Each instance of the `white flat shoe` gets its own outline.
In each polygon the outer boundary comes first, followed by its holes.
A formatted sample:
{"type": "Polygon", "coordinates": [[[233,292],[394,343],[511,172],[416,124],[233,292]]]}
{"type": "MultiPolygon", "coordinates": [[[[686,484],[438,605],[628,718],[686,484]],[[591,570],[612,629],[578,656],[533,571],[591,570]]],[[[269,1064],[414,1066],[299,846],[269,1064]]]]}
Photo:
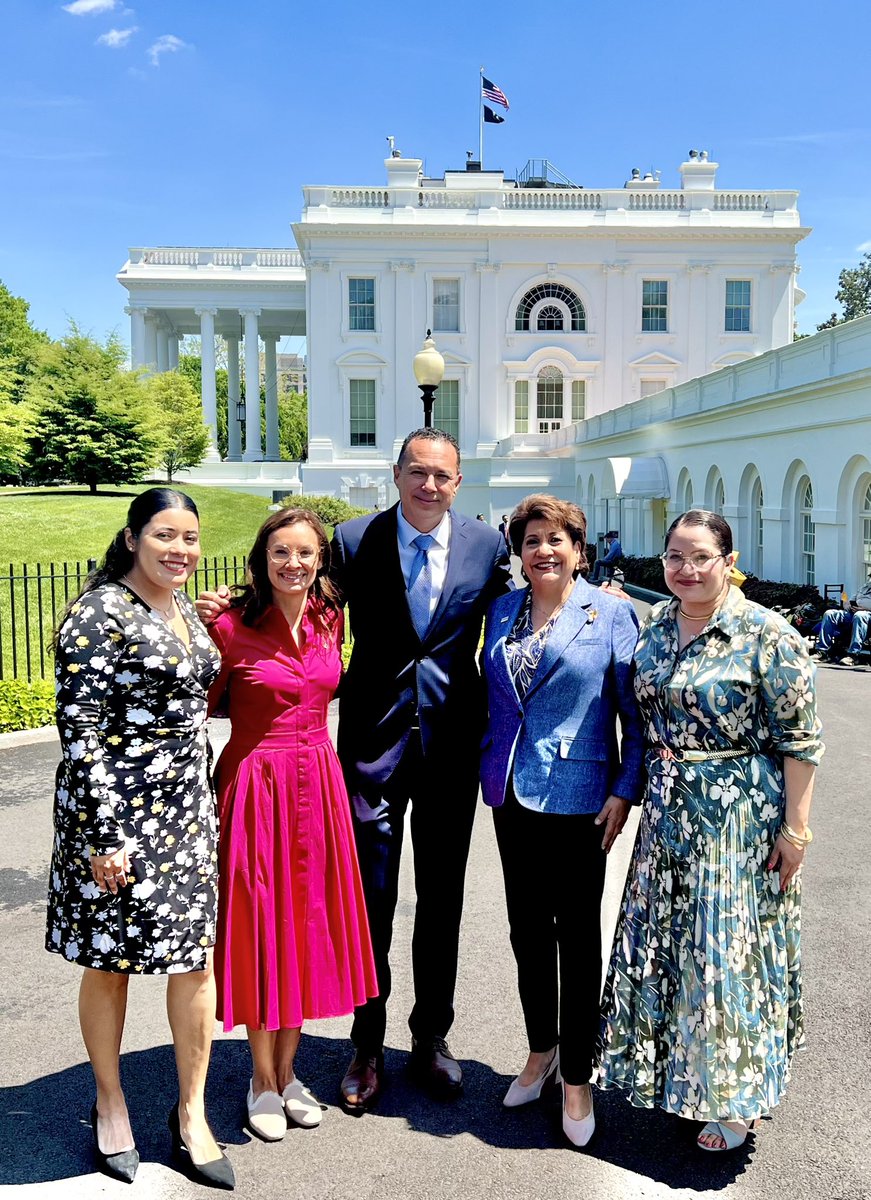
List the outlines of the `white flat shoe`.
{"type": "Polygon", "coordinates": [[[518,1107],[537,1100],[549,1079],[553,1078],[554,1082],[559,1082],[559,1051],[558,1046],[554,1051],[551,1059],[542,1074],[530,1084],[526,1085],[519,1083],[518,1077],[512,1082],[503,1100],[503,1105],[509,1108],[518,1107]]]}
{"type": "Polygon", "coordinates": [[[294,1078],[284,1090],[281,1097],[287,1118],[298,1125],[307,1129],[321,1124],[322,1110],[320,1103],[300,1080],[294,1078]]]}
{"type": "Polygon", "coordinates": [[[563,1099],[562,1118],[563,1132],[570,1142],[577,1147],[585,1147],[592,1137],[595,1129],[595,1116],[592,1104],[592,1094],[591,1098],[591,1110],[584,1118],[575,1119],[568,1116],[565,1106],[565,1082],[562,1086],[563,1099]]]}
{"type": "Polygon", "coordinates": [[[257,1136],[266,1142],[277,1142],[284,1138],[287,1128],[287,1120],[282,1099],[277,1092],[265,1091],[254,1100],[253,1086],[249,1085],[247,1100],[248,1127],[257,1136]]]}

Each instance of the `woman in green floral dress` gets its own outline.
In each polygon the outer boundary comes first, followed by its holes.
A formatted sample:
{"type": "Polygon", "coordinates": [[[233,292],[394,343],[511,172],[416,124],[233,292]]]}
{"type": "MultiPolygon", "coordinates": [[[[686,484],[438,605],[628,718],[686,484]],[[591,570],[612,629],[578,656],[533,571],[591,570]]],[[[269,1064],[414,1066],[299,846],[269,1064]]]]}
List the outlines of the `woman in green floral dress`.
{"type": "Polygon", "coordinates": [[[667,585],[677,598],[654,606],[642,627],[636,653],[636,691],[646,725],[648,782],[643,812],[605,988],[599,1067],[599,1086],[627,1088],[632,1103],[707,1123],[697,1139],[702,1150],[727,1150],[741,1144],[756,1120],[777,1105],[786,1086],[793,1052],[803,1039],[800,978],[800,868],[811,837],[808,821],[815,767],[823,752],[815,706],[812,665],[802,638],[783,618],[748,600],[728,580],[735,558],[729,525],[718,515],[695,509],[678,518],[668,532],[663,560],[667,585]]]}

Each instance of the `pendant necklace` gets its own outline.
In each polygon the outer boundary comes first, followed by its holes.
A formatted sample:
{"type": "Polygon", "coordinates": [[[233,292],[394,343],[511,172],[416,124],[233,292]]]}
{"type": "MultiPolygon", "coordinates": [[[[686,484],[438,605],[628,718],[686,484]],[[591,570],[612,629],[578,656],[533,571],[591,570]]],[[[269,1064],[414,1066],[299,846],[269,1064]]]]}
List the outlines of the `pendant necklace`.
{"type": "MultiPolygon", "coordinates": [[[[171,621],[175,615],[176,605],[176,599],[174,591],[170,603],[165,609],[155,604],[149,604],[150,611],[166,622],[171,621]]],[[[135,592],[135,590],[126,575],[123,575],[118,582],[125,583],[135,592]]]]}

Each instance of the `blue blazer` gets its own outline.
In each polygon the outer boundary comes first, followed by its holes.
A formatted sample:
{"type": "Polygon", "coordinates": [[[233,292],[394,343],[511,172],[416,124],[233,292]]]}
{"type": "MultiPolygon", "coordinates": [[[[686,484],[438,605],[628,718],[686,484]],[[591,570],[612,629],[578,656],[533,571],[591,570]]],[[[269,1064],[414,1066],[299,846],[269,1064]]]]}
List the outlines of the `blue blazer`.
{"type": "Polygon", "coordinates": [[[340,687],[338,750],[351,793],[379,795],[379,785],[388,779],[400,760],[412,727],[419,725],[425,755],[446,772],[444,785],[449,789],[451,769],[462,769],[471,780],[475,779],[480,741],[486,722],[486,697],[476,657],[483,618],[492,599],[512,586],[506,543],[495,528],[450,511],[451,529],[446,578],[433,618],[422,640],[413,627],[398,550],[397,505],[388,510],[341,523],[335,528],[330,574],[348,608],[354,644],[350,662],[340,687]]]}
{"type": "Polygon", "coordinates": [[[580,577],[554,625],[526,696],[519,698],[506,659],[506,644],[529,590],[523,589],[497,598],[488,610],[483,658],[489,705],[489,723],[482,745],[481,782],[485,803],[495,807],[503,804],[510,781],[520,805],[545,812],[577,814],[598,812],[611,793],[635,803],[641,799],[643,759],[642,722],[633,687],[633,656],[639,624],[631,604],[592,587],[580,577]],[[619,716],[621,734],[618,740],[616,724],[619,716]]]}

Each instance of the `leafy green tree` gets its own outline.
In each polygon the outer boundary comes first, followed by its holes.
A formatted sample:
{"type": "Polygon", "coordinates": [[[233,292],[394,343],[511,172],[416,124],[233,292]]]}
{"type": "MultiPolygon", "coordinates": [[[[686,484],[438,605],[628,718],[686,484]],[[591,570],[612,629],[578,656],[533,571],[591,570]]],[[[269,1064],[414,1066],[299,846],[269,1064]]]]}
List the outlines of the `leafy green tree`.
{"type": "Polygon", "coordinates": [[[0,477],[8,479],[17,478],[25,461],[28,447],[28,436],[32,432],[33,414],[25,399],[27,386],[33,374],[41,347],[48,343],[47,335],[33,328],[28,316],[29,306],[26,301],[14,295],[0,282],[0,477]]]}
{"type": "Polygon", "coordinates": [[[119,484],[138,480],[155,461],[161,439],[146,386],[137,374],[122,369],[126,354],[120,340],[113,335],[104,346],[84,334],[73,324],[64,340],[42,347],[36,372],[28,387],[28,398],[34,409],[35,421],[28,454],[27,477],[31,482],[54,482],[62,480],[86,484],[94,494],[99,483],[119,484]]]}
{"type": "Polygon", "coordinates": [[[289,392],[278,395],[279,438],[281,458],[297,462],[307,449],[308,437],[308,405],[306,393],[289,392]]]}
{"type": "Polygon", "coordinates": [[[150,376],[146,384],[149,396],[158,419],[160,442],[157,461],[165,469],[169,482],[179,470],[196,466],[203,460],[209,444],[209,432],[202,419],[201,401],[188,376],[174,370],[150,376]]]}
{"type": "MultiPolygon", "coordinates": [[[[222,460],[226,458],[228,450],[227,418],[228,377],[226,368],[218,367],[216,371],[216,404],[217,448],[222,460]]],[[[202,376],[200,355],[182,354],[179,359],[178,372],[189,380],[197,396],[201,397],[201,384],[202,376]]]]}
{"type": "Polygon", "coordinates": [[[842,315],[833,312],[827,321],[817,326],[817,330],[824,330],[871,313],[871,251],[867,251],[857,267],[853,268],[844,268],[839,274],[839,285],[836,295],[836,300],[842,307],[842,315]]]}

